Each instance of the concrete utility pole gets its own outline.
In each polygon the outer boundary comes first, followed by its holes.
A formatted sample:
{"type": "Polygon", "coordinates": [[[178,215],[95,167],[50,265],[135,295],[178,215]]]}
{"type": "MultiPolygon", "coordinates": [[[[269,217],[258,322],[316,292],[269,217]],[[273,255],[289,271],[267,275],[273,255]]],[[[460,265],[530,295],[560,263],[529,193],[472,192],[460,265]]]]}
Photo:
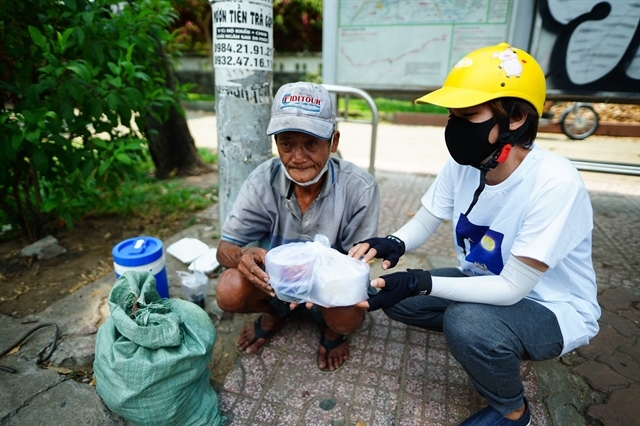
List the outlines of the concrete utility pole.
{"type": "Polygon", "coordinates": [[[273,9],[271,0],[238,0],[234,1],[212,0],[213,22],[213,47],[218,145],[220,223],[222,225],[236,198],[242,184],[249,174],[261,163],[272,156],[272,147],[270,139],[266,134],[272,102],[273,58],[273,9]]]}

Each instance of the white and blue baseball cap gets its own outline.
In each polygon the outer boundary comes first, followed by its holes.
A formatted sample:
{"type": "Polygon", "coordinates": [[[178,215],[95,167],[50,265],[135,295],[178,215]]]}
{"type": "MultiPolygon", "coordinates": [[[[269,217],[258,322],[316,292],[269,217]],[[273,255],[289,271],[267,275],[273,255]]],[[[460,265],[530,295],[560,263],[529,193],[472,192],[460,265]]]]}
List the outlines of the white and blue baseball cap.
{"type": "Polygon", "coordinates": [[[308,82],[297,82],[283,85],[277,92],[273,101],[271,117],[267,131],[268,136],[287,131],[303,132],[322,139],[329,140],[333,134],[336,122],[336,117],[330,94],[322,85],[308,82]]]}

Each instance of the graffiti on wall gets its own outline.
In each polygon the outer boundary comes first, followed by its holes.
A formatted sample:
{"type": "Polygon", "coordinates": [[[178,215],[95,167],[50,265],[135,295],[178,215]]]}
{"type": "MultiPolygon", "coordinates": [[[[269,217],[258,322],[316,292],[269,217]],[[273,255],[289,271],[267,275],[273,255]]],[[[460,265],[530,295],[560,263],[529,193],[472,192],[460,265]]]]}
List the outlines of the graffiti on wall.
{"type": "Polygon", "coordinates": [[[640,2],[636,0],[540,0],[539,5],[539,15],[542,22],[542,30],[553,35],[545,71],[549,88],[565,92],[590,94],[598,92],[618,92],[640,97],[640,2]]]}

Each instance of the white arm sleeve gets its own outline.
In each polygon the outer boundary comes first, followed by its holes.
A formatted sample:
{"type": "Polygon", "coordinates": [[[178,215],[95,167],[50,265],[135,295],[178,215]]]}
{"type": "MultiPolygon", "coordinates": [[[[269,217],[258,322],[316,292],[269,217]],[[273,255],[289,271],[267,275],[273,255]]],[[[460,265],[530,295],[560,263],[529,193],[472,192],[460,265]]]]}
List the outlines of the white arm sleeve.
{"type": "Polygon", "coordinates": [[[392,234],[403,241],[405,244],[405,252],[415,249],[426,241],[436,230],[443,220],[435,216],[423,206],[422,206],[412,219],[400,228],[399,230],[392,234]]]}
{"type": "Polygon", "coordinates": [[[496,275],[465,277],[432,277],[432,290],[430,295],[444,298],[455,301],[507,306],[517,303],[531,291],[539,281],[544,273],[525,264],[511,254],[500,275],[496,275]]]}

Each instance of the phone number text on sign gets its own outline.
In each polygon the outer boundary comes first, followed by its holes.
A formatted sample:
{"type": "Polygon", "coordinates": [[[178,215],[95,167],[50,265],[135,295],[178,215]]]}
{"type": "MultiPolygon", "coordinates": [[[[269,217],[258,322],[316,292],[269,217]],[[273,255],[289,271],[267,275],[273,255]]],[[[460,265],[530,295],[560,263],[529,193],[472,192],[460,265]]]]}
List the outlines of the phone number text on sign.
{"type": "Polygon", "coordinates": [[[272,70],[273,65],[272,30],[272,7],[245,2],[215,2],[213,6],[214,38],[214,66],[233,68],[243,68],[272,70]]]}

